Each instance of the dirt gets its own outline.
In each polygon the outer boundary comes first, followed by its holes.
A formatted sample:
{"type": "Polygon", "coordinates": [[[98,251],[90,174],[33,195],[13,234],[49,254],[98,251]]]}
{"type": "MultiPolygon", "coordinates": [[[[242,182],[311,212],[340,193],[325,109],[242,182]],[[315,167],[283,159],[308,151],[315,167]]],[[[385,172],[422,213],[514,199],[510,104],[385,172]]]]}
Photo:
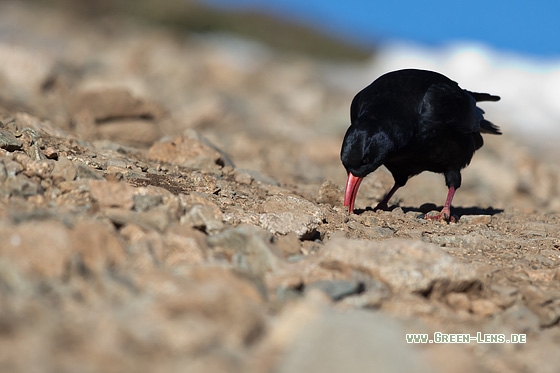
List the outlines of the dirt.
{"type": "Polygon", "coordinates": [[[299,55],[289,55],[231,36],[178,35],[119,17],[90,21],[57,11],[1,3],[0,72],[0,370],[10,372],[49,371],[72,372],[112,371],[261,372],[366,370],[399,371],[412,368],[418,371],[555,372],[560,362],[560,237],[560,168],[536,156],[499,118],[489,118],[503,129],[504,136],[485,136],[485,144],[465,171],[453,207],[457,223],[424,220],[423,215],[440,208],[447,192],[441,175],[423,174],[411,180],[391,201],[392,211],[371,210],[393,182],[387,170],[379,170],[364,180],[358,195],[356,213],[349,214],[342,204],[345,173],[339,159],[341,139],[349,123],[349,106],[353,93],[336,86],[330,77],[343,69],[361,69],[355,65],[337,65],[299,55]],[[433,333],[525,335],[526,343],[446,343],[406,344],[406,333],[433,333]]]}

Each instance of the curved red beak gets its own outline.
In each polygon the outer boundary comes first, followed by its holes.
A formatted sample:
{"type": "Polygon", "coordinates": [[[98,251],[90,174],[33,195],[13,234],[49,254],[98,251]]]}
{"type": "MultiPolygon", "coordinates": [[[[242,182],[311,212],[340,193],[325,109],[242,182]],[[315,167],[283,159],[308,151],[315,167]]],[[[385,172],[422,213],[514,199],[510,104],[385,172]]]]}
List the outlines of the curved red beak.
{"type": "Polygon", "coordinates": [[[344,206],[348,206],[349,212],[353,213],[355,201],[359,186],[363,178],[364,177],[358,177],[354,176],[351,172],[349,172],[346,186],[344,202],[344,206]]]}

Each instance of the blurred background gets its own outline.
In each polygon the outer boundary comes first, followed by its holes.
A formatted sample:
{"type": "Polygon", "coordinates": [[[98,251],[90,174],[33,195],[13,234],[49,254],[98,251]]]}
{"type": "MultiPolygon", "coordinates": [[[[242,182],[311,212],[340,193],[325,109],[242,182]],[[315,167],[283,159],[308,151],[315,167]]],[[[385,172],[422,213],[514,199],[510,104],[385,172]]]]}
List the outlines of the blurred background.
{"type": "MultiPolygon", "coordinates": [[[[0,59],[4,62],[0,74],[0,104],[52,120],[57,126],[74,131],[84,139],[105,139],[147,148],[160,138],[195,130],[232,157],[236,167],[264,173],[285,184],[296,185],[312,198],[324,179],[343,185],[346,176],[339,160],[340,142],[349,124],[349,106],[354,95],[380,75],[400,68],[419,68],[442,72],[466,89],[500,95],[499,103],[481,103],[487,118],[502,128],[504,137],[487,136],[484,152],[494,160],[474,162],[465,172],[483,175],[464,177],[473,182],[464,186],[479,192],[475,198],[458,203],[507,203],[530,185],[542,185],[529,156],[555,164],[560,154],[560,48],[557,37],[560,33],[560,25],[555,18],[560,6],[550,0],[525,3],[471,1],[464,5],[435,0],[425,2],[401,1],[397,2],[293,0],[102,0],[94,2],[66,0],[30,0],[22,1],[0,1],[0,59]],[[146,104],[146,114],[105,103],[103,108],[90,99],[107,97],[109,91],[126,102],[131,96],[146,104]],[[89,111],[94,120],[84,120],[84,111],[89,111]],[[492,184],[493,196],[481,184],[492,184]],[[495,172],[499,161],[501,173],[495,172]]],[[[556,171],[546,171],[546,192],[540,193],[539,203],[548,205],[557,192],[556,171]]],[[[424,199],[426,191],[418,189],[418,202],[424,199]]],[[[435,194],[445,193],[444,185],[435,194]]],[[[375,199],[379,191],[368,196],[375,199]]]]}
{"type": "MultiPolygon", "coordinates": [[[[560,25],[556,16],[560,11],[560,3],[544,0],[532,2],[488,1],[451,2],[443,0],[415,1],[370,1],[364,0],[336,1],[310,0],[305,2],[294,0],[203,0],[204,4],[236,13],[258,12],[290,22],[297,22],[375,54],[369,75],[371,79],[384,72],[407,67],[425,68],[442,72],[470,90],[488,91],[502,96],[502,103],[488,108],[489,115],[498,115],[509,123],[505,131],[512,130],[538,149],[544,144],[548,150],[556,148],[560,132],[560,25]]],[[[353,80],[345,79],[349,89],[354,89],[360,84],[353,80]]],[[[368,81],[361,77],[363,85],[368,81]]]]}
{"type": "Polygon", "coordinates": [[[560,40],[560,24],[556,19],[560,6],[557,2],[544,0],[530,2],[488,1],[476,0],[465,3],[448,2],[443,0],[382,2],[361,0],[337,1],[311,0],[307,1],[287,0],[162,0],[103,0],[94,2],[63,0],[29,1],[44,7],[55,7],[90,18],[102,18],[111,15],[124,15],[164,26],[179,32],[191,32],[203,35],[228,34],[292,53],[301,53],[328,61],[360,63],[351,69],[342,69],[330,74],[331,81],[352,94],[386,71],[407,67],[425,68],[442,72],[470,90],[486,91],[502,96],[501,104],[487,107],[489,116],[499,116],[507,125],[504,130],[518,135],[536,151],[546,149],[541,155],[557,155],[555,143],[560,139],[560,40]]]}

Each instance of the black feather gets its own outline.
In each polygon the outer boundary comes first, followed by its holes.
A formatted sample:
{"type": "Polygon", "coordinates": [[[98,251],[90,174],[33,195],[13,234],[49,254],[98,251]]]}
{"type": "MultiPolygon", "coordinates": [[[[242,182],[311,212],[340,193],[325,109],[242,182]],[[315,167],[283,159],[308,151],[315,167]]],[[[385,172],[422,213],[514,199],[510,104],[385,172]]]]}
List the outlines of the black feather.
{"type": "Polygon", "coordinates": [[[404,186],[409,178],[424,171],[430,171],[444,174],[448,187],[459,188],[461,184],[460,170],[469,164],[475,151],[483,145],[482,133],[501,134],[500,129],[490,122],[484,119],[482,110],[475,105],[479,101],[498,101],[500,97],[484,93],[477,93],[461,89],[458,84],[441,74],[423,70],[407,69],[388,73],[380,77],[354,97],[351,106],[351,125],[345,135],[341,151],[341,160],[348,173],[359,180],[382,165],[386,166],[394,177],[396,187],[404,186]]]}

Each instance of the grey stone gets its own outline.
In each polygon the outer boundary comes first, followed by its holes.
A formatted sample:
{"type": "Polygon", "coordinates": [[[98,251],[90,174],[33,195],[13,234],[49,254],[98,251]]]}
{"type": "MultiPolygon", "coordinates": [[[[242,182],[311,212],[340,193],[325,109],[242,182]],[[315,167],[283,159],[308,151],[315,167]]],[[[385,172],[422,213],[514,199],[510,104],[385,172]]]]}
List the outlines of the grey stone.
{"type": "Polygon", "coordinates": [[[297,234],[300,239],[309,239],[315,235],[318,227],[325,218],[324,212],[312,203],[303,199],[293,196],[288,196],[278,195],[276,196],[268,197],[260,208],[265,212],[259,216],[259,225],[264,228],[275,234],[286,234],[293,232],[297,234]]]}
{"type": "Polygon", "coordinates": [[[364,229],[364,230],[369,238],[386,238],[394,236],[395,232],[391,229],[386,227],[371,227],[373,228],[364,229]]]}
{"type": "Polygon", "coordinates": [[[114,159],[112,158],[106,161],[106,167],[115,167],[119,168],[126,169],[128,164],[127,162],[121,159],[114,159]]]}
{"type": "Polygon", "coordinates": [[[430,236],[425,236],[425,240],[426,239],[433,243],[441,246],[450,247],[460,248],[477,249],[483,250],[488,247],[492,246],[492,241],[479,233],[473,232],[474,233],[463,235],[452,235],[440,236],[436,235],[430,236]]]}
{"type": "Polygon", "coordinates": [[[270,176],[266,175],[261,172],[255,170],[243,169],[237,169],[236,172],[246,174],[250,176],[253,180],[262,184],[276,186],[280,186],[280,183],[276,180],[270,176]]]}
{"type": "Polygon", "coordinates": [[[29,281],[14,264],[1,258],[0,259],[0,291],[5,292],[6,290],[13,293],[22,294],[28,294],[30,291],[29,281]]]}
{"type": "Polygon", "coordinates": [[[2,128],[0,128],[0,148],[10,151],[21,150],[23,146],[23,145],[22,141],[18,139],[9,131],[2,128]]]}
{"type": "Polygon", "coordinates": [[[235,266],[243,270],[254,274],[258,276],[264,276],[267,272],[276,270],[282,261],[271,249],[271,234],[260,228],[249,225],[242,225],[237,227],[224,230],[223,232],[208,237],[208,241],[209,245],[215,248],[220,248],[233,251],[232,261],[235,266]]]}
{"type": "Polygon", "coordinates": [[[223,227],[223,217],[221,211],[218,210],[207,204],[196,204],[189,207],[181,219],[181,223],[200,229],[206,232],[213,232],[221,230],[223,227]]]}
{"type": "Polygon", "coordinates": [[[27,154],[34,160],[37,161],[48,159],[47,158],[40,148],[39,144],[35,142],[33,142],[26,150],[27,154]]]}
{"type": "Polygon", "coordinates": [[[22,130],[22,137],[24,140],[24,148],[26,152],[31,158],[32,160],[37,161],[43,160],[48,158],[43,154],[40,148],[43,140],[41,136],[38,131],[29,127],[27,127],[22,130]]]}
{"type": "Polygon", "coordinates": [[[381,283],[378,284],[380,285],[374,288],[369,287],[365,292],[355,295],[348,296],[341,301],[341,303],[350,306],[354,308],[375,309],[379,308],[386,300],[390,298],[391,293],[387,286],[381,283]]]}
{"type": "Polygon", "coordinates": [[[319,289],[327,295],[334,301],[338,301],[346,297],[363,292],[365,287],[363,283],[357,281],[341,280],[325,280],[321,281],[318,281],[311,283],[306,286],[306,291],[313,289],[319,289]]]}
{"type": "Polygon", "coordinates": [[[261,208],[265,213],[280,212],[287,212],[298,211],[312,216],[319,221],[325,219],[325,215],[323,211],[314,204],[302,198],[290,195],[276,195],[267,198],[261,206],[261,208]]]}
{"type": "Polygon", "coordinates": [[[134,210],[141,212],[149,210],[163,203],[163,197],[160,195],[136,195],[133,197],[134,205],[134,210]]]}
{"type": "MultiPolygon", "coordinates": [[[[497,314],[492,320],[487,329],[493,331],[498,329],[502,330],[505,326],[508,328],[510,333],[523,334],[537,333],[540,329],[540,324],[539,317],[523,304],[517,303],[512,306],[501,313],[497,314]]],[[[502,332],[507,333],[504,329],[502,332]]]]}
{"type": "Polygon", "coordinates": [[[499,306],[505,308],[510,307],[515,301],[519,292],[519,288],[511,286],[507,286],[491,285],[490,288],[494,294],[493,301],[499,306]]]}
{"type": "Polygon", "coordinates": [[[552,293],[532,285],[521,286],[520,291],[530,310],[539,318],[540,327],[549,327],[557,323],[560,319],[560,298],[557,292],[552,293]]]}
{"type": "Polygon", "coordinates": [[[87,179],[100,180],[104,180],[102,172],[99,171],[94,169],[93,168],[88,166],[82,162],[77,162],[76,166],[77,170],[77,173],[76,178],[79,179],[87,179]]]}
{"type": "Polygon", "coordinates": [[[32,196],[43,193],[43,189],[40,184],[32,180],[21,174],[15,177],[7,179],[4,185],[6,191],[12,196],[18,196],[26,198],[32,196]]]}
{"type": "Polygon", "coordinates": [[[6,158],[2,160],[7,174],[7,178],[14,177],[18,174],[23,171],[24,167],[18,162],[14,160],[6,158]]]}
{"type": "Polygon", "coordinates": [[[293,232],[301,239],[308,239],[314,236],[317,231],[318,223],[312,216],[295,212],[280,212],[276,213],[259,214],[259,225],[273,233],[278,234],[282,234],[284,235],[293,232]]]}
{"type": "Polygon", "coordinates": [[[394,231],[390,228],[385,227],[369,226],[361,223],[357,221],[352,220],[347,223],[349,228],[358,233],[361,237],[369,239],[387,238],[394,236],[394,231]]]}
{"type": "Polygon", "coordinates": [[[8,177],[8,173],[5,165],[3,161],[0,161],[0,184],[5,182],[8,177]]]}

